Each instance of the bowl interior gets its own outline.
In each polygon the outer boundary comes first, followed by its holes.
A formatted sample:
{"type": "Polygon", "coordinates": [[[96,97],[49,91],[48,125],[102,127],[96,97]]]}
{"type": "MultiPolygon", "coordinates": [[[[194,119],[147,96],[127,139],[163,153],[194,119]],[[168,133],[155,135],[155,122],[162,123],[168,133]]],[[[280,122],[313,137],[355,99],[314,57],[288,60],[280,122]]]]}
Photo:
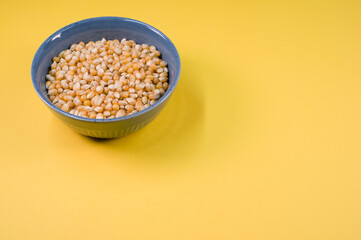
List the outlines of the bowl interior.
{"type": "Polygon", "coordinates": [[[171,94],[178,80],[180,72],[180,61],[178,53],[172,42],[160,31],[149,25],[135,20],[117,17],[99,17],[80,21],[67,26],[59,30],[49,37],[41,46],[35,55],[32,66],[32,76],[34,85],[41,98],[49,105],[52,105],[48,97],[45,85],[45,77],[48,73],[52,62],[52,58],[62,51],[68,48],[74,43],[94,41],[100,40],[105,37],[108,40],[127,38],[129,40],[133,40],[139,44],[144,44],[153,45],[162,53],[161,58],[168,62],[169,77],[168,75],[169,88],[162,97],[155,105],[164,98],[171,94]]]}

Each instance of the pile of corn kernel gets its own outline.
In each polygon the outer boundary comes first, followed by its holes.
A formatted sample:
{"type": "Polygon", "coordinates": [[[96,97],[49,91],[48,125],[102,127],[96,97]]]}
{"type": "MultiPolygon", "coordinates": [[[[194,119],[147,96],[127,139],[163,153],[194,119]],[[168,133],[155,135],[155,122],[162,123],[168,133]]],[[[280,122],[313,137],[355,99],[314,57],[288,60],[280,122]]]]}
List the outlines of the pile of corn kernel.
{"type": "Polygon", "coordinates": [[[65,50],[59,53],[57,57],[54,57],[51,65],[51,69],[46,77],[46,86],[49,97],[53,104],[64,111],[77,116],[96,119],[107,119],[121,117],[133,114],[147,108],[154,103],[164,94],[168,87],[168,73],[167,62],[160,59],[161,53],[157,50],[155,46],[150,46],[146,44],[136,44],[135,41],[125,39],[108,41],[104,39],[95,42],[91,41],[86,44],[83,42],[71,45],[70,49],[65,50]]]}

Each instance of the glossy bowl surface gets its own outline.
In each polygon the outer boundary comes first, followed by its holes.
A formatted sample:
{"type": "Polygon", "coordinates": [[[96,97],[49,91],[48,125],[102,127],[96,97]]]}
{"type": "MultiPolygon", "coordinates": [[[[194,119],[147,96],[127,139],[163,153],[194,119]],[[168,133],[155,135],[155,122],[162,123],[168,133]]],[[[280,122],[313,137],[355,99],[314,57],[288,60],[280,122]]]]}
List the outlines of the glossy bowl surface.
{"type": "Polygon", "coordinates": [[[64,27],[57,31],[45,40],[36,53],[32,63],[31,70],[32,82],[37,93],[42,100],[52,111],[59,118],[70,127],[81,134],[93,137],[102,138],[115,138],[124,136],[140,129],[153,120],[165,106],[173,92],[179,80],[181,66],[178,52],[174,45],[169,38],[157,29],[145,23],[132,19],[117,17],[98,17],[83,20],[64,27]],[[109,119],[92,119],[76,116],[63,111],[52,104],[48,97],[45,85],[45,78],[50,68],[52,62],[52,58],[62,51],[70,47],[73,43],[95,41],[100,40],[103,38],[109,40],[126,38],[135,41],[140,44],[154,45],[162,54],[162,59],[168,62],[169,78],[169,87],[165,94],[154,104],[148,108],[132,115],[119,118],[109,119]]]}

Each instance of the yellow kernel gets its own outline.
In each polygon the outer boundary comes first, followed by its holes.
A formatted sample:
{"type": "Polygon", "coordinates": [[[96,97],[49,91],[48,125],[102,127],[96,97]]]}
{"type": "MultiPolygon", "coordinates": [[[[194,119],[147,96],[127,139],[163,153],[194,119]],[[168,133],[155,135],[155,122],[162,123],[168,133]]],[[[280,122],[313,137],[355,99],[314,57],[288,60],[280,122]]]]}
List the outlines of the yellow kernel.
{"type": "Polygon", "coordinates": [[[75,106],[79,106],[83,103],[82,102],[79,96],[76,96],[73,100],[73,101],[75,105],[75,106]]]}
{"type": "Polygon", "coordinates": [[[61,108],[61,110],[66,111],[64,112],[69,112],[70,110],[70,108],[68,104],[64,104],[61,108]]]}
{"type": "Polygon", "coordinates": [[[118,109],[119,111],[119,105],[117,104],[113,104],[112,107],[112,109],[117,111],[118,109]]]}
{"type": "Polygon", "coordinates": [[[133,68],[129,67],[127,71],[127,73],[133,73],[134,69],[133,71],[133,68]]]}
{"type": "Polygon", "coordinates": [[[91,101],[88,99],[87,99],[82,103],[86,106],[90,106],[91,105],[91,101]]]}
{"type": "Polygon", "coordinates": [[[166,82],[168,80],[167,77],[159,77],[159,81],[164,82],[166,82]]]}
{"type": "Polygon", "coordinates": [[[110,76],[105,75],[102,77],[102,81],[103,80],[107,82],[113,78],[110,76]]]}
{"type": "Polygon", "coordinates": [[[156,51],[156,47],[154,46],[150,46],[149,48],[150,52],[154,53],[156,51]]]}
{"type": "Polygon", "coordinates": [[[88,112],[88,117],[94,119],[96,118],[97,114],[94,112],[90,112],[89,114],[88,112]]]}
{"type": "Polygon", "coordinates": [[[141,111],[142,110],[142,106],[143,106],[142,102],[138,100],[135,105],[135,108],[137,111],[141,111]]]}
{"type": "Polygon", "coordinates": [[[99,113],[103,112],[104,108],[103,110],[103,107],[99,106],[97,107],[96,108],[95,106],[94,111],[99,113]]]}
{"type": "Polygon", "coordinates": [[[75,92],[77,96],[80,96],[85,94],[85,91],[83,90],[78,90],[75,92]]]}
{"type": "Polygon", "coordinates": [[[109,87],[105,87],[104,89],[104,93],[107,94],[109,93],[109,87]]]}
{"type": "Polygon", "coordinates": [[[145,104],[148,102],[148,98],[145,96],[143,97],[142,98],[142,103],[145,104]]]}
{"type": "Polygon", "coordinates": [[[110,101],[105,107],[105,108],[107,111],[111,111],[112,109],[112,105],[110,101]]]}
{"type": "Polygon", "coordinates": [[[158,75],[161,77],[167,77],[168,75],[168,73],[167,72],[163,72],[158,75]]]}
{"type": "Polygon", "coordinates": [[[126,114],[124,110],[120,110],[116,113],[116,117],[122,117],[126,115],[124,114],[126,114]]]}
{"type": "Polygon", "coordinates": [[[126,105],[125,108],[128,112],[132,112],[134,109],[135,108],[131,105],[126,105]]]}
{"type": "Polygon", "coordinates": [[[52,89],[48,91],[48,94],[51,95],[56,95],[57,94],[57,90],[56,89],[52,89]]]}
{"type": "Polygon", "coordinates": [[[87,115],[86,111],[80,111],[78,115],[78,116],[82,117],[86,117],[87,115]]]}
{"type": "Polygon", "coordinates": [[[148,99],[155,100],[156,100],[160,98],[160,94],[158,94],[150,93],[148,97],[150,98],[148,99]]]}
{"type": "Polygon", "coordinates": [[[64,101],[72,101],[73,99],[73,97],[69,95],[66,95],[63,97],[64,101]]]}
{"type": "Polygon", "coordinates": [[[125,100],[129,103],[127,104],[134,105],[135,105],[136,101],[135,99],[131,98],[126,98],[125,100]]]}
{"type": "Polygon", "coordinates": [[[163,82],[163,86],[164,90],[167,90],[168,86],[168,82],[163,82]]]}
{"type": "Polygon", "coordinates": [[[96,115],[96,119],[104,119],[104,117],[102,113],[97,113],[96,115]]]}
{"type": "Polygon", "coordinates": [[[104,117],[109,117],[111,115],[110,111],[104,111],[103,114],[104,117]]]}
{"type": "Polygon", "coordinates": [[[97,86],[96,88],[96,92],[99,94],[101,94],[103,92],[104,88],[103,86],[97,86]]]}
{"type": "Polygon", "coordinates": [[[83,102],[87,99],[85,94],[83,96],[82,94],[80,98],[81,100],[83,102]]]}
{"type": "Polygon", "coordinates": [[[94,91],[91,91],[91,92],[87,94],[86,99],[92,99],[95,95],[94,91]]]}
{"type": "Polygon", "coordinates": [[[157,66],[153,63],[149,65],[149,68],[154,71],[157,70],[157,66]]]}
{"type": "Polygon", "coordinates": [[[167,66],[167,62],[163,61],[161,61],[160,64],[161,67],[166,67],[167,66]]]}

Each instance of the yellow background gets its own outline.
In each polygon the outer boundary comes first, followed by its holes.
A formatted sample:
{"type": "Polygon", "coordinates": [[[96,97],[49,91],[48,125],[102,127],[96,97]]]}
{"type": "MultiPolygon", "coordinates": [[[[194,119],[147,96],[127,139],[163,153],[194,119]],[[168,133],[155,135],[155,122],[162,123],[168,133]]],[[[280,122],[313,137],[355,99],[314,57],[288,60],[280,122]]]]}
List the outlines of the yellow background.
{"type": "Polygon", "coordinates": [[[57,239],[222,240],[245,239],[256,240],[361,239],[361,1],[230,1],[185,0],[181,1],[29,1],[19,2],[1,0],[0,5],[0,80],[1,143],[0,160],[0,240],[57,239]],[[53,116],[37,96],[31,83],[30,70],[32,58],[40,44],[51,34],[63,26],[85,18],[110,15],[133,18],[149,23],[164,32],[174,42],[181,56],[182,70],[179,84],[169,103],[157,119],[140,131],[121,139],[106,141],[97,141],[78,135],[53,116]]]}

